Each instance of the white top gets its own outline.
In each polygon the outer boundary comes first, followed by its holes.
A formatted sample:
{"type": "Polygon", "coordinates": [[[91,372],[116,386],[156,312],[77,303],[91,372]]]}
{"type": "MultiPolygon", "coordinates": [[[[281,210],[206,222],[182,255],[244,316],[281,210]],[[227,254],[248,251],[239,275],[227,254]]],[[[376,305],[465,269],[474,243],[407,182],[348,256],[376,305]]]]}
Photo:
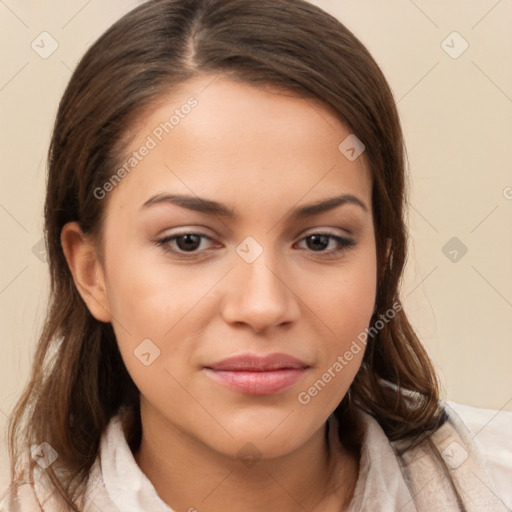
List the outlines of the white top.
{"type": "MultiPolygon", "coordinates": [[[[444,460],[449,473],[455,481],[468,512],[504,512],[512,510],[512,413],[478,408],[447,402],[448,421],[430,437],[430,441],[399,455],[401,443],[390,443],[378,423],[371,417],[363,413],[364,431],[359,474],[349,512],[371,511],[388,512],[446,512],[459,510],[451,488],[439,462],[440,456],[444,460]]],[[[119,512],[175,512],[158,495],[151,482],[138,466],[127,443],[123,429],[122,414],[112,419],[101,439],[99,456],[92,468],[85,496],[85,512],[119,512]]],[[[20,496],[21,505],[13,502],[8,492],[0,492],[0,512],[37,511],[27,492],[20,496]]],[[[52,507],[50,498],[44,511],[58,511],[57,507],[52,507]]],[[[44,490],[36,487],[38,494],[44,496],[44,490]]]]}

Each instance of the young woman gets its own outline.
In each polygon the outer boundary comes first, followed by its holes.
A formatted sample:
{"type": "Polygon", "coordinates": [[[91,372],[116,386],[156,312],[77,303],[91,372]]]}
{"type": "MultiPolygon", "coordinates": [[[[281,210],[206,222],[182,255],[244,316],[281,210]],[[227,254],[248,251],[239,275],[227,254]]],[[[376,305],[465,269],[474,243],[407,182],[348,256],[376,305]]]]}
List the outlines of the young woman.
{"type": "Polygon", "coordinates": [[[59,108],[50,149],[45,224],[52,288],[47,320],[37,350],[31,379],[15,410],[9,430],[12,481],[3,501],[6,510],[141,511],[367,511],[506,511],[500,494],[507,468],[497,471],[452,408],[440,401],[433,366],[408,321],[397,291],[406,256],[404,145],[394,100],[382,73],[363,45],[337,20],[303,0],[150,0],[120,19],[88,51],[73,74],[59,108]]]}

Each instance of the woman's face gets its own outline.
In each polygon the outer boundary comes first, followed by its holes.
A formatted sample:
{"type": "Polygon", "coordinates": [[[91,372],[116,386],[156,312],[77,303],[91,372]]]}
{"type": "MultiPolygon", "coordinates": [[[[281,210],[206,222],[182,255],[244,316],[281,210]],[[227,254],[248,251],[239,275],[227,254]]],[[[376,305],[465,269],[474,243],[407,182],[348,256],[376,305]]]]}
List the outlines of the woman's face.
{"type": "Polygon", "coordinates": [[[125,160],[125,171],[104,188],[107,207],[104,231],[104,265],[100,274],[106,290],[105,311],[113,326],[126,367],[140,391],[144,414],[222,453],[235,455],[248,441],[264,456],[278,456],[301,446],[317,432],[346,393],[361,363],[363,351],[357,337],[368,325],[374,308],[376,288],[376,253],[371,204],[372,181],[364,154],[355,159],[361,147],[344,140],[352,133],[322,104],[287,94],[267,91],[219,77],[208,76],[191,80],[166,97],[137,124],[125,160]]]}

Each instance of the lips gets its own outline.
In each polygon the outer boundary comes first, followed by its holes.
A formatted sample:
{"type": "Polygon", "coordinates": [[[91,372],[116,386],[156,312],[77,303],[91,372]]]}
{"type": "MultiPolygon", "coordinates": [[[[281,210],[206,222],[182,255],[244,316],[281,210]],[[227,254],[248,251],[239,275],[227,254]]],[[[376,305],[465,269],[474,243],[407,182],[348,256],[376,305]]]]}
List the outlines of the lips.
{"type": "Polygon", "coordinates": [[[308,364],[292,356],[286,354],[277,353],[264,356],[258,356],[250,354],[246,354],[225,359],[205,367],[206,374],[219,383],[241,393],[252,395],[273,395],[284,391],[294,385],[302,378],[309,368],[308,364]]]}
{"type": "Polygon", "coordinates": [[[264,356],[258,356],[247,354],[228,358],[206,367],[220,371],[249,371],[258,372],[273,371],[283,369],[301,369],[309,366],[304,362],[292,356],[286,354],[277,353],[264,356]]]}

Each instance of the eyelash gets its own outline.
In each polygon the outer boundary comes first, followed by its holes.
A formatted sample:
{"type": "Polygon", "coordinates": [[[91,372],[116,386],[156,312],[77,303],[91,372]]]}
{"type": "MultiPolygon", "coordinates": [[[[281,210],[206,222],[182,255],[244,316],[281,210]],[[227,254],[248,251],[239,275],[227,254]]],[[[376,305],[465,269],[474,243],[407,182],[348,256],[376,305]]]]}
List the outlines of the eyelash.
{"type": "MultiPolygon", "coordinates": [[[[314,236],[325,236],[332,240],[336,241],[339,245],[337,249],[329,251],[315,251],[311,250],[310,252],[321,257],[335,257],[346,252],[356,245],[356,242],[351,239],[325,232],[315,232],[309,234],[301,239],[300,242],[314,236]]],[[[201,233],[189,232],[179,234],[165,237],[156,242],[165,252],[170,253],[176,256],[191,259],[197,259],[201,252],[197,250],[193,251],[182,251],[174,249],[170,246],[170,242],[176,241],[179,238],[189,235],[193,235],[201,237],[201,241],[205,239],[212,240],[211,237],[201,233]]],[[[203,252],[209,251],[207,250],[201,251],[203,252]]]]}

